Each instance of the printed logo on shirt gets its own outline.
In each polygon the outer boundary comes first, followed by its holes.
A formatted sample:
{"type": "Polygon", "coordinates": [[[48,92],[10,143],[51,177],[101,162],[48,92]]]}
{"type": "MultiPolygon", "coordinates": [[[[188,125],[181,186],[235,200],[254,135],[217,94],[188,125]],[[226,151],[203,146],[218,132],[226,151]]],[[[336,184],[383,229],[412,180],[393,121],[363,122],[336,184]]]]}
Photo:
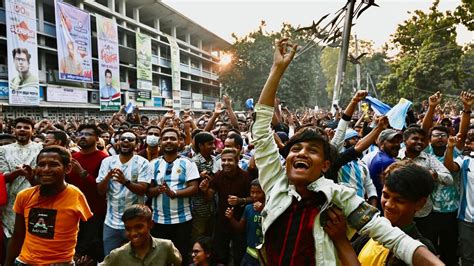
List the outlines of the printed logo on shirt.
{"type": "Polygon", "coordinates": [[[51,209],[36,208],[32,208],[29,213],[28,222],[28,232],[39,237],[47,239],[54,239],[54,233],[57,210],[51,209]]]}

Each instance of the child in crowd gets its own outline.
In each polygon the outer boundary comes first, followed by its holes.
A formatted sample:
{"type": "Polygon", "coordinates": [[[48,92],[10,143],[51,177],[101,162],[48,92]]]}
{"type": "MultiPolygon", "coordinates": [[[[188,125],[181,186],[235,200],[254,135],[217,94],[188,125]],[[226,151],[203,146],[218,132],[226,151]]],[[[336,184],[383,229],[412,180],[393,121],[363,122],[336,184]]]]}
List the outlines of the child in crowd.
{"type": "MultiPolygon", "coordinates": [[[[398,227],[414,239],[418,240],[428,247],[431,252],[435,252],[433,244],[426,238],[420,234],[413,220],[415,213],[423,207],[432,191],[434,187],[434,182],[430,173],[424,168],[419,166],[408,160],[396,162],[387,168],[384,174],[384,185],[381,198],[381,205],[384,212],[384,216],[389,220],[392,225],[398,227]]],[[[405,265],[405,263],[396,257],[394,253],[372,238],[367,235],[360,235],[353,243],[355,254],[350,250],[345,250],[344,254],[339,253],[339,257],[357,257],[361,265],[405,265]]],[[[332,224],[338,224],[338,219],[333,216],[329,217],[332,224]]],[[[344,232],[346,227],[340,227],[344,232]]]]}
{"type": "Polygon", "coordinates": [[[247,245],[246,252],[242,260],[241,265],[250,266],[256,266],[260,265],[258,258],[258,253],[256,247],[257,246],[262,243],[263,237],[261,226],[261,212],[264,206],[265,199],[265,195],[259,183],[258,179],[254,179],[251,183],[250,194],[253,203],[246,205],[242,218],[238,222],[233,216],[233,208],[227,208],[225,215],[230,221],[233,227],[239,230],[245,230],[246,232],[247,245]]]}
{"type": "Polygon", "coordinates": [[[105,259],[101,265],[126,265],[130,266],[137,265],[147,265],[151,266],[156,265],[181,265],[182,258],[179,252],[170,240],[160,239],[152,237],[150,233],[153,223],[151,210],[145,205],[141,204],[137,204],[129,207],[125,210],[122,219],[125,225],[126,236],[130,242],[112,251],[105,259]]]}
{"type": "Polygon", "coordinates": [[[203,237],[198,237],[193,245],[192,252],[192,258],[193,262],[192,266],[207,266],[214,265],[213,262],[213,257],[212,240],[210,237],[202,236],[203,237]]]}

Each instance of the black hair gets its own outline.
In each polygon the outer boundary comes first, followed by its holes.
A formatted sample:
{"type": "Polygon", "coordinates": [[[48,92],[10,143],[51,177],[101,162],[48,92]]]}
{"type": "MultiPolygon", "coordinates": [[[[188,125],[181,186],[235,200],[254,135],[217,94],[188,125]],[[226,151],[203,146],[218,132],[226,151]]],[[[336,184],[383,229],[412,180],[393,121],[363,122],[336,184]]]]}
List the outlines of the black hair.
{"type": "Polygon", "coordinates": [[[405,160],[403,161],[395,162],[386,169],[384,173],[384,185],[391,191],[399,194],[404,198],[410,201],[415,202],[430,195],[434,188],[435,184],[432,176],[426,168],[419,166],[409,160],[405,160]]]}
{"type": "Polygon", "coordinates": [[[108,75],[106,74],[109,73],[112,77],[112,71],[110,69],[106,69],[104,72],[104,76],[108,75]]]}
{"type": "Polygon", "coordinates": [[[285,134],[289,134],[289,127],[285,124],[281,122],[273,126],[273,129],[276,131],[281,131],[287,133],[285,134]]]}
{"type": "Polygon", "coordinates": [[[210,261],[213,255],[213,250],[212,239],[209,237],[205,236],[201,236],[196,239],[195,243],[198,243],[204,251],[206,254],[210,254],[210,257],[209,259],[210,261]]]}
{"type": "Polygon", "coordinates": [[[240,134],[236,133],[232,133],[234,134],[228,134],[227,138],[235,140],[234,141],[234,143],[242,148],[243,146],[243,139],[240,134]]]}
{"type": "Polygon", "coordinates": [[[160,135],[161,135],[161,138],[165,133],[170,132],[174,132],[177,136],[178,140],[180,137],[180,132],[177,128],[173,127],[167,127],[163,128],[160,135]]]}
{"type": "Polygon", "coordinates": [[[197,152],[201,152],[200,151],[199,145],[202,144],[215,140],[214,136],[211,133],[207,132],[200,132],[194,136],[195,148],[197,152]]]}
{"type": "Polygon", "coordinates": [[[298,143],[310,141],[315,141],[323,143],[324,159],[332,161],[331,157],[331,147],[327,136],[322,129],[318,128],[311,127],[307,127],[302,129],[295,134],[290,138],[288,142],[285,146],[282,151],[283,156],[286,158],[292,146],[298,143]]]}
{"type": "Polygon", "coordinates": [[[68,136],[64,131],[58,130],[51,130],[53,131],[48,131],[47,134],[49,134],[53,135],[55,140],[59,140],[60,142],[60,146],[66,146],[66,145],[68,142],[68,136]]]}
{"type": "Polygon", "coordinates": [[[78,128],[76,132],[80,132],[84,129],[91,129],[93,130],[95,135],[98,136],[99,136],[101,132],[100,131],[98,127],[96,125],[92,124],[81,124],[78,128]]]}
{"type": "Polygon", "coordinates": [[[152,218],[152,213],[149,207],[143,204],[135,204],[126,208],[121,218],[122,221],[125,222],[131,220],[135,218],[143,218],[147,220],[151,220],[152,218]]]}
{"type": "Polygon", "coordinates": [[[403,135],[403,139],[406,140],[412,135],[417,134],[419,134],[422,135],[425,139],[427,134],[425,130],[420,127],[409,126],[404,132],[403,135]]]}
{"type": "Polygon", "coordinates": [[[443,126],[435,126],[433,127],[432,127],[429,133],[429,137],[431,137],[432,133],[434,130],[441,131],[445,133],[449,136],[449,129],[447,127],[443,126]]]}
{"type": "Polygon", "coordinates": [[[145,119],[149,120],[148,116],[142,115],[140,118],[140,120],[145,119]]]}
{"type": "Polygon", "coordinates": [[[196,135],[201,132],[205,132],[204,131],[203,129],[196,128],[198,129],[194,129],[191,134],[191,138],[194,139],[195,135],[196,135]]]}
{"type": "Polygon", "coordinates": [[[152,129],[158,129],[160,132],[161,134],[161,128],[159,126],[151,125],[152,126],[148,126],[147,129],[147,134],[149,130],[152,129]]]}
{"type": "Polygon", "coordinates": [[[261,188],[260,182],[259,182],[258,178],[254,179],[253,179],[250,184],[252,186],[257,186],[261,188]]]}
{"type": "Polygon", "coordinates": [[[37,164],[39,158],[42,153],[55,153],[59,155],[63,164],[63,166],[70,164],[71,160],[71,155],[69,151],[65,148],[61,146],[54,145],[43,148],[38,154],[36,160],[37,164]]]}
{"type": "Polygon", "coordinates": [[[29,55],[29,52],[27,48],[15,48],[12,50],[12,54],[14,58],[16,54],[22,54],[22,53],[26,54],[27,59],[28,63],[30,63],[31,55],[30,53],[29,55]]]}
{"type": "Polygon", "coordinates": [[[33,120],[27,117],[20,117],[16,118],[13,122],[13,126],[16,127],[18,123],[23,123],[31,125],[32,129],[34,129],[34,126],[35,124],[33,120]]]}

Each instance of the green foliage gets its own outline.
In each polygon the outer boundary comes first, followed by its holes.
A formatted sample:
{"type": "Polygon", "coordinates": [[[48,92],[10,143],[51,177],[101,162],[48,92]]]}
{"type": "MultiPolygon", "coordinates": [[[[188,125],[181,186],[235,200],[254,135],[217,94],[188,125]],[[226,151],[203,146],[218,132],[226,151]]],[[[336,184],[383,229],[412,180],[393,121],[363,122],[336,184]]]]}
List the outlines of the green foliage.
{"type": "MultiPolygon", "coordinates": [[[[236,111],[243,109],[243,104],[247,98],[252,97],[258,99],[273,62],[273,45],[275,40],[284,37],[288,38],[302,46],[308,42],[308,37],[294,32],[295,29],[289,24],[283,24],[281,31],[268,33],[264,31],[265,22],[261,22],[260,29],[241,38],[234,36],[235,42],[227,52],[232,54],[233,58],[232,63],[220,71],[220,79],[224,93],[229,95],[233,99],[236,111]]],[[[281,80],[278,96],[281,100],[286,102],[289,107],[294,109],[304,107],[327,106],[329,102],[325,88],[326,80],[319,64],[320,56],[319,46],[315,46],[294,60],[281,80]]]]}
{"type": "Polygon", "coordinates": [[[462,48],[456,42],[456,18],[450,11],[443,13],[438,10],[439,0],[435,0],[428,13],[416,10],[410,18],[400,25],[392,36],[392,44],[399,52],[390,65],[390,73],[384,77],[379,85],[382,91],[383,99],[392,104],[402,97],[412,100],[416,104],[426,99],[437,90],[449,95],[458,95],[461,89],[469,89],[464,86],[472,83],[472,70],[468,70],[468,65],[461,66],[461,62],[470,63],[472,69],[472,56],[463,56],[462,48]]]}

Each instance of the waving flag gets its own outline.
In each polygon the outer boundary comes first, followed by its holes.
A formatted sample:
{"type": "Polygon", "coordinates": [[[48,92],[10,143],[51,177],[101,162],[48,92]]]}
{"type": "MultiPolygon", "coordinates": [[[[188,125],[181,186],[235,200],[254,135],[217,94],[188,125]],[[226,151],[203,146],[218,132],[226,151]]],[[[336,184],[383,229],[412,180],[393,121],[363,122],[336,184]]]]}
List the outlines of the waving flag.
{"type": "Polygon", "coordinates": [[[405,123],[406,115],[408,111],[412,104],[412,102],[406,99],[402,98],[401,98],[398,104],[396,105],[387,112],[386,115],[388,118],[391,127],[398,130],[402,130],[405,125],[405,123]]]}
{"type": "Polygon", "coordinates": [[[370,96],[366,96],[365,101],[369,103],[370,103],[371,108],[374,110],[375,114],[380,115],[384,115],[388,112],[390,111],[391,107],[376,98],[370,96]]]}

